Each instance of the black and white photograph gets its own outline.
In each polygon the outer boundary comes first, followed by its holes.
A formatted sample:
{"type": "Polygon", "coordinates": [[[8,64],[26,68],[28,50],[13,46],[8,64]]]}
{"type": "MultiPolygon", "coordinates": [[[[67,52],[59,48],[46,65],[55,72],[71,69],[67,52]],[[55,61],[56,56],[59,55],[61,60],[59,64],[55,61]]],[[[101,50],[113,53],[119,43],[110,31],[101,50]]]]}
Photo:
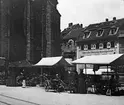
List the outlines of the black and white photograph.
{"type": "Polygon", "coordinates": [[[0,0],[0,105],[124,105],[124,13],[124,0],[0,0]]]}

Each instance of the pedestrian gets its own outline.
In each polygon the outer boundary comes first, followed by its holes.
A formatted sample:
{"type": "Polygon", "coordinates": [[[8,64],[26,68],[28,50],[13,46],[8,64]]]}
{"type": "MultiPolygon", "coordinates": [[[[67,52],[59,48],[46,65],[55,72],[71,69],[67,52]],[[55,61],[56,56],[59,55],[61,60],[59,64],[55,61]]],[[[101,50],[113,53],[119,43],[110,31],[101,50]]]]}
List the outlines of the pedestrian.
{"type": "Polygon", "coordinates": [[[26,88],[26,81],[24,79],[22,82],[22,88],[26,88]]]}
{"type": "Polygon", "coordinates": [[[71,92],[71,89],[73,93],[76,93],[77,92],[78,84],[78,74],[76,70],[74,69],[70,70],[68,72],[68,85],[71,92]]]}
{"type": "Polygon", "coordinates": [[[25,88],[26,86],[26,78],[25,73],[23,68],[22,77],[22,88],[25,88]]]}
{"type": "Polygon", "coordinates": [[[80,69],[80,74],[78,76],[78,93],[82,94],[85,93],[86,93],[86,87],[85,78],[85,74],[83,73],[83,69],[80,69]]]}

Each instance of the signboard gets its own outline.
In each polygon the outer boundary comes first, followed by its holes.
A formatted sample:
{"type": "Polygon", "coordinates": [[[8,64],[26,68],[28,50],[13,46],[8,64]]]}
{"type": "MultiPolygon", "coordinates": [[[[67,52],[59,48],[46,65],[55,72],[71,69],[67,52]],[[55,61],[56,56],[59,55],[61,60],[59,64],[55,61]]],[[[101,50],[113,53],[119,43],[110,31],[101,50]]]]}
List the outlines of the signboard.
{"type": "Polygon", "coordinates": [[[105,49],[99,50],[101,49],[94,50],[80,51],[79,54],[81,56],[96,55],[103,55],[104,53],[104,55],[108,54],[112,54],[116,53],[116,49],[114,48],[110,48],[112,49],[105,49]]]}

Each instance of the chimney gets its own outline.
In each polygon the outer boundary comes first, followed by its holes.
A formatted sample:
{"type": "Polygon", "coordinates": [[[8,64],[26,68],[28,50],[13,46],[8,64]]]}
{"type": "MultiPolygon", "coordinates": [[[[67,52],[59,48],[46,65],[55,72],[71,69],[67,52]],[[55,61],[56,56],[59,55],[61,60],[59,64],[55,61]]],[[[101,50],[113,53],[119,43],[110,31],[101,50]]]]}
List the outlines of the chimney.
{"type": "Polygon", "coordinates": [[[113,21],[116,21],[116,17],[113,17],[113,21]]]}
{"type": "Polygon", "coordinates": [[[73,26],[73,23],[69,23],[68,26],[69,27],[73,26]]]}
{"type": "Polygon", "coordinates": [[[83,24],[80,24],[81,28],[83,28],[83,24]]]}
{"type": "Polygon", "coordinates": [[[108,20],[110,19],[106,18],[106,22],[110,21],[108,20]]]}

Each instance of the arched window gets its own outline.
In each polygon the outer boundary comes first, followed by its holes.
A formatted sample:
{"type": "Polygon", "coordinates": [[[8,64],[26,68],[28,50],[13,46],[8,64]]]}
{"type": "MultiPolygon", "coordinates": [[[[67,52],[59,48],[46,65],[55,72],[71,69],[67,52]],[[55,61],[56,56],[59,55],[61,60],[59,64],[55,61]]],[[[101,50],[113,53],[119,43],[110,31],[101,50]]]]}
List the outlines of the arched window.
{"type": "Polygon", "coordinates": [[[74,46],[74,42],[71,38],[68,42],[68,47],[70,47],[74,46]]]}
{"type": "Polygon", "coordinates": [[[107,42],[107,48],[111,48],[111,43],[109,42],[107,42]]]}
{"type": "Polygon", "coordinates": [[[96,49],[96,44],[91,44],[91,49],[96,49]]]}
{"type": "Polygon", "coordinates": [[[100,43],[99,45],[99,49],[103,49],[103,43],[100,43]]]}
{"type": "Polygon", "coordinates": [[[88,50],[88,45],[84,45],[84,50],[88,50]]]}

